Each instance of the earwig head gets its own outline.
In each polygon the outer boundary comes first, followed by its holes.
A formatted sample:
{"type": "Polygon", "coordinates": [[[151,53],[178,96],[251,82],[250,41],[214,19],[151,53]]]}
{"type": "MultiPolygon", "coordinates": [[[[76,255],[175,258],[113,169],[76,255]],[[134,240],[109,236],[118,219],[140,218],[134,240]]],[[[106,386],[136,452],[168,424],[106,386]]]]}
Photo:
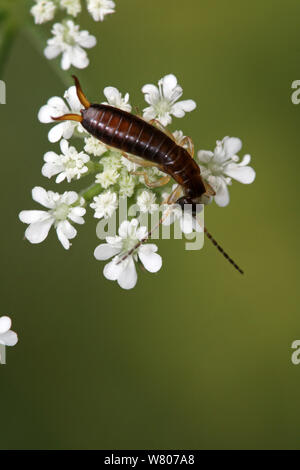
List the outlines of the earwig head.
{"type": "Polygon", "coordinates": [[[199,202],[194,199],[190,198],[186,196],[183,196],[176,201],[176,204],[179,204],[182,210],[189,211],[191,211],[192,215],[195,217],[202,209],[199,202]]]}
{"type": "MultiPolygon", "coordinates": [[[[90,107],[91,105],[90,103],[82,91],[80,83],[78,79],[75,75],[72,75],[73,78],[75,82],[76,90],[78,98],[80,102],[85,108],[86,109],[90,107]]],[[[80,122],[82,122],[83,117],[80,115],[75,114],[71,113],[73,114],[66,114],[62,116],[58,117],[50,117],[54,120],[59,121],[65,121],[70,120],[80,122]]]]}

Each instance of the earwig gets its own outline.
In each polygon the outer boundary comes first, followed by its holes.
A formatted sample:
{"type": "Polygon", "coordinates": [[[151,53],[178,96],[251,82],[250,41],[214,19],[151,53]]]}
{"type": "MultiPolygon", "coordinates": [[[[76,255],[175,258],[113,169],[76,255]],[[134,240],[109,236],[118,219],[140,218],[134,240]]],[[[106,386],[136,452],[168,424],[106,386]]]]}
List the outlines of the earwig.
{"type": "MultiPolygon", "coordinates": [[[[108,146],[116,148],[126,154],[130,154],[147,161],[175,180],[182,189],[184,195],[175,201],[183,209],[187,204],[192,211],[192,215],[196,216],[197,204],[204,203],[215,193],[209,184],[203,180],[198,166],[187,149],[177,144],[171,135],[139,117],[118,108],[104,104],[91,104],[84,95],[77,77],[73,76],[79,100],[84,107],[81,111],[81,115],[73,114],[67,114],[51,119],[60,121],[69,120],[80,122],[87,132],[108,146]]],[[[203,229],[207,236],[229,262],[241,273],[244,273],[238,266],[225,252],[206,229],[203,229]]],[[[124,259],[145,240],[142,240],[120,260],[124,259]]],[[[151,235],[150,231],[145,239],[151,235]]]]}

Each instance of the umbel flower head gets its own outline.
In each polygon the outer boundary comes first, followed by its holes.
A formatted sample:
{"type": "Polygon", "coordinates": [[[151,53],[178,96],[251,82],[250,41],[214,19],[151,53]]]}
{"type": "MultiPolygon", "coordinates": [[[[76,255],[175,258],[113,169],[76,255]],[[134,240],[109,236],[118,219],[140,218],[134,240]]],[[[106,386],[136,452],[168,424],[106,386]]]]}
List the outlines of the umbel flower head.
{"type": "Polygon", "coordinates": [[[119,236],[107,237],[105,244],[101,244],[95,249],[94,254],[95,258],[99,260],[106,260],[112,257],[114,258],[104,268],[103,275],[110,280],[116,280],[120,286],[125,289],[131,289],[136,285],[137,279],[137,274],[134,262],[139,260],[148,271],[152,273],[159,271],[162,265],[162,261],[161,256],[157,253],[157,246],[154,244],[142,244],[135,250],[135,246],[147,236],[147,227],[138,227],[139,223],[137,219],[133,219],[130,221],[123,221],[119,228],[119,236]],[[131,254],[124,260],[122,260],[122,255],[126,254],[129,250],[133,250],[131,254]]]}
{"type": "MultiPolygon", "coordinates": [[[[32,191],[33,199],[44,206],[45,210],[22,211],[19,216],[21,221],[28,225],[24,236],[32,243],[40,243],[45,240],[51,227],[55,228],[58,237],[65,249],[69,249],[71,240],[78,234],[72,223],[83,224],[86,211],[92,209],[94,218],[102,221],[97,227],[110,224],[110,218],[122,213],[123,198],[129,198],[130,211],[119,217],[118,235],[110,237],[95,250],[95,257],[100,260],[113,259],[105,266],[104,274],[107,279],[117,280],[119,285],[127,290],[136,284],[137,278],[135,262],[139,262],[150,272],[157,272],[161,266],[161,257],[156,253],[157,246],[146,242],[146,228],[138,226],[147,218],[160,219],[165,226],[177,222],[182,233],[203,232],[203,225],[193,215],[174,202],[184,194],[181,188],[171,180],[167,183],[166,174],[147,162],[108,146],[86,132],[79,122],[71,121],[62,121],[54,124],[48,135],[50,143],[60,142],[60,151],[50,151],[45,154],[42,174],[48,178],[55,176],[56,184],[66,180],[71,186],[77,179],[81,185],[85,177],[88,181],[80,191],[67,191],[62,194],[36,187],[32,191]],[[72,145],[74,136],[77,138],[76,147],[72,145]],[[142,222],[138,222],[136,218],[137,212],[142,222]]],[[[199,163],[203,179],[216,190],[215,200],[218,205],[227,205],[229,201],[228,185],[235,179],[246,184],[251,183],[255,177],[255,171],[249,166],[250,156],[246,155],[241,162],[237,154],[243,146],[239,138],[225,137],[222,141],[218,141],[214,151],[199,151],[195,161],[199,163]]],[[[178,101],[183,92],[174,75],[169,74],[159,80],[159,86],[145,85],[143,89],[147,103],[152,105],[144,109],[144,118],[161,120],[153,124],[161,128],[160,124],[171,123],[173,115],[180,118],[197,106],[193,100],[178,101]]],[[[49,99],[46,105],[42,106],[38,115],[40,121],[44,123],[53,123],[52,117],[57,117],[67,114],[80,114],[82,107],[77,96],[75,87],[71,87],[64,93],[64,99],[56,96],[49,99]]],[[[132,108],[128,93],[122,93],[115,87],[109,86],[104,89],[105,103],[130,112],[132,108]]],[[[172,131],[165,130],[177,144],[183,146],[191,152],[193,145],[181,130],[172,131]]],[[[199,205],[199,211],[204,207],[199,205]]]]}
{"type": "Polygon", "coordinates": [[[12,324],[11,319],[7,316],[3,316],[1,317],[0,318],[0,344],[7,346],[12,346],[16,345],[18,341],[18,337],[16,333],[10,329],[12,324]]]}

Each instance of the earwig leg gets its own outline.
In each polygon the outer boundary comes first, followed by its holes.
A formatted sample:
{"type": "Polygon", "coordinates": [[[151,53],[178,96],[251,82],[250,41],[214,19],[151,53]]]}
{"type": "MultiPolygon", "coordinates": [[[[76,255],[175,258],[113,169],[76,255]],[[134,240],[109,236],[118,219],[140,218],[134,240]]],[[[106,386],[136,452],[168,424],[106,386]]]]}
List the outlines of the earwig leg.
{"type": "Polygon", "coordinates": [[[77,93],[78,98],[80,102],[85,108],[89,108],[91,104],[86,97],[83,92],[79,81],[77,77],[74,75],[72,75],[73,79],[74,79],[77,93]]]}
{"type": "Polygon", "coordinates": [[[182,189],[180,185],[177,185],[173,191],[170,194],[163,202],[162,204],[172,204],[176,203],[176,202],[181,195],[182,193],[182,189]]]}
{"type": "Polygon", "coordinates": [[[179,145],[186,148],[192,158],[194,158],[194,144],[191,138],[187,136],[183,138],[179,145]]]}
{"type": "Polygon", "coordinates": [[[140,157],[135,156],[133,155],[129,155],[124,152],[122,152],[122,156],[132,162],[143,167],[151,167],[155,166],[159,168],[159,165],[156,164],[152,162],[150,162],[140,157]]]}
{"type": "Polygon", "coordinates": [[[139,107],[135,105],[134,107],[136,112],[136,115],[142,119],[143,119],[140,113],[139,107]]]}
{"type": "Polygon", "coordinates": [[[81,122],[83,118],[82,117],[81,115],[75,114],[67,114],[57,117],[52,117],[50,118],[56,121],[65,121],[70,120],[74,121],[81,122]]]}
{"type": "Polygon", "coordinates": [[[148,174],[146,172],[142,172],[136,171],[137,172],[133,172],[130,174],[136,175],[143,176],[147,187],[152,188],[160,187],[167,184],[170,181],[171,177],[167,175],[162,177],[158,180],[153,182],[149,180],[148,174]]]}
{"type": "Polygon", "coordinates": [[[157,120],[155,119],[153,119],[149,121],[149,124],[153,125],[163,132],[164,133],[171,139],[175,142],[175,139],[172,133],[157,120]]]}

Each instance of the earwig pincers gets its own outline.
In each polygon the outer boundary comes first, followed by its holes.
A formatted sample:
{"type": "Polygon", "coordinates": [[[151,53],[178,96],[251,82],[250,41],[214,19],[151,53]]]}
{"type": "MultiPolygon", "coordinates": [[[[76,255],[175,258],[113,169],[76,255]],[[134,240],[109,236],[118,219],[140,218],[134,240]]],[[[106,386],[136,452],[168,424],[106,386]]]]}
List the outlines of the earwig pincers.
{"type": "MultiPolygon", "coordinates": [[[[66,114],[52,119],[61,121],[68,120],[79,121],[86,131],[106,145],[113,147],[123,152],[124,156],[132,160],[134,155],[141,166],[156,166],[166,175],[157,182],[151,183],[145,179],[146,184],[153,187],[165,184],[172,178],[179,184],[184,194],[175,201],[183,210],[186,205],[192,211],[192,215],[196,217],[197,205],[207,203],[215,193],[212,187],[202,178],[199,166],[193,158],[193,145],[190,138],[185,138],[185,147],[176,143],[173,136],[156,120],[148,122],[137,116],[115,107],[104,104],[91,104],[84,95],[77,77],[73,76],[79,100],[84,107],[81,111],[81,115],[73,114],[66,114]]],[[[228,255],[205,228],[204,231],[207,236],[218,249],[239,272],[244,273],[228,255]]]]}

